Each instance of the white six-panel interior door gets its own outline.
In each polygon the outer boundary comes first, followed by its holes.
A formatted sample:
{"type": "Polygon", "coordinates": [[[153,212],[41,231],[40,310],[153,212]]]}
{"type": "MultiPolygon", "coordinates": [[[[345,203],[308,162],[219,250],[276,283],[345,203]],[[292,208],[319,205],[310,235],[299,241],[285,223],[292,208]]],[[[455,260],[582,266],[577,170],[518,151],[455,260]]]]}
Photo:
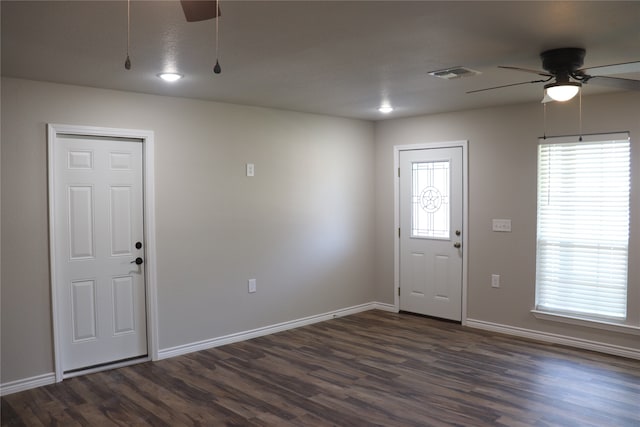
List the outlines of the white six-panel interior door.
{"type": "Polygon", "coordinates": [[[399,175],[399,309],[405,311],[458,321],[462,321],[463,300],[463,146],[404,150],[398,151],[399,175]]]}
{"type": "Polygon", "coordinates": [[[144,357],[148,354],[145,270],[145,253],[143,179],[143,141],[139,139],[56,133],[50,139],[50,172],[51,222],[53,241],[53,271],[57,346],[57,362],[64,373],[135,358],[144,357]]]}

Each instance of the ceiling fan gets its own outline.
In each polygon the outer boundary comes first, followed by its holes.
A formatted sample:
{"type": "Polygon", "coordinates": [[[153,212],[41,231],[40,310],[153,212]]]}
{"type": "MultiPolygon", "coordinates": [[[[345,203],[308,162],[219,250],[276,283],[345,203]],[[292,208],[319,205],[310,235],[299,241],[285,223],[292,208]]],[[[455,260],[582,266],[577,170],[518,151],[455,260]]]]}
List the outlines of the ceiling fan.
{"type": "MultiPolygon", "coordinates": [[[[219,0],[180,0],[181,5],[187,22],[194,22],[207,20],[220,17],[221,13],[219,5],[219,0]]],[[[132,65],[129,53],[130,49],[130,38],[131,16],[130,12],[131,0],[127,0],[127,46],[126,59],[124,65],[126,70],[130,70],[132,65]]],[[[215,29],[215,44],[216,62],[213,70],[215,74],[221,74],[221,67],[219,63],[219,19],[217,19],[215,29]]],[[[168,73],[162,73],[163,78],[168,81],[174,81],[182,77],[180,74],[170,72],[168,73]]]]}
{"type": "MultiPolygon", "coordinates": [[[[196,22],[221,17],[221,12],[219,6],[219,0],[180,0],[187,22],[196,22]]],[[[216,62],[213,70],[215,74],[221,74],[221,67],[218,60],[219,54],[219,38],[218,36],[219,20],[216,20],[216,44],[215,48],[216,52],[216,62]]]]}
{"type": "Polygon", "coordinates": [[[544,71],[534,70],[510,66],[498,66],[500,68],[532,73],[545,78],[536,80],[504,85],[470,91],[466,93],[472,93],[532,83],[548,83],[544,85],[545,92],[552,100],[561,101],[566,101],[574,97],[578,92],[582,84],[594,84],[612,87],[625,90],[640,90],[640,80],[612,77],[610,75],[640,72],[640,61],[586,68],[582,68],[586,50],[581,48],[559,48],[545,51],[540,54],[544,71]]]}

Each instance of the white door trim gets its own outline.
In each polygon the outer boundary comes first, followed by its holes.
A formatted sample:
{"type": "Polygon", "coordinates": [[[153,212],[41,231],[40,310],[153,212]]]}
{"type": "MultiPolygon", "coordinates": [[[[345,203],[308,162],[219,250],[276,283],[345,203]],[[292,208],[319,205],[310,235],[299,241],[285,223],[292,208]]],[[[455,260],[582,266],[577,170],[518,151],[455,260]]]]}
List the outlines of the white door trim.
{"type": "Polygon", "coordinates": [[[143,188],[145,251],[145,268],[147,332],[147,348],[150,360],[158,360],[157,286],[156,262],[155,211],[154,168],[154,131],[142,130],[70,125],[49,123],[47,127],[48,139],[48,185],[49,207],[49,251],[52,313],[54,348],[54,359],[56,382],[62,381],[65,377],[62,365],[62,347],[60,343],[60,326],[58,321],[57,292],[59,284],[56,283],[56,240],[54,223],[55,215],[53,199],[55,186],[54,177],[54,168],[55,158],[54,153],[55,143],[59,134],[70,135],[110,137],[119,138],[132,138],[141,140],[143,145],[143,188]]]}
{"type": "Polygon", "coordinates": [[[462,311],[461,322],[465,326],[467,315],[467,283],[468,261],[468,237],[469,233],[468,226],[468,140],[462,140],[460,141],[440,142],[403,145],[398,145],[393,147],[394,155],[394,236],[394,305],[397,312],[400,308],[400,303],[398,294],[400,285],[400,239],[398,233],[400,226],[400,180],[398,172],[400,165],[400,151],[446,148],[457,147],[462,147],[462,161],[463,209],[462,218],[463,222],[462,245],[462,252],[463,256],[462,265],[462,311]]]}

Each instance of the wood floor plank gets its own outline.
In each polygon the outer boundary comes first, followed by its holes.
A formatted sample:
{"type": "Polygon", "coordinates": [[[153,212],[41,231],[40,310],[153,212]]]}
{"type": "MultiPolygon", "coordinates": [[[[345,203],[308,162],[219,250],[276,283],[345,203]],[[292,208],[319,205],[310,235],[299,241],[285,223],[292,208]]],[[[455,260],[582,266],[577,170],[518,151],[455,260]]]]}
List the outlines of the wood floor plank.
{"type": "Polygon", "coordinates": [[[6,396],[1,399],[2,426],[276,426],[280,427],[367,426],[573,426],[640,427],[640,361],[628,359],[465,328],[455,323],[402,313],[370,311],[157,362],[151,362],[69,379],[59,383],[6,396]]]}

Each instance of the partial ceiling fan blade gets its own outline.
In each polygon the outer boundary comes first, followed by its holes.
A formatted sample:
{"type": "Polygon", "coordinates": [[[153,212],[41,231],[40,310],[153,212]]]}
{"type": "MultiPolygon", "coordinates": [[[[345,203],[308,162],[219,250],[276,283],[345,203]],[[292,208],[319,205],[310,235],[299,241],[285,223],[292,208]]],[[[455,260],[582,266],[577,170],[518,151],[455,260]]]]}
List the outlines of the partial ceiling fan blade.
{"type": "Polygon", "coordinates": [[[518,67],[506,66],[498,66],[498,68],[513,70],[518,71],[531,73],[539,75],[545,77],[552,77],[553,75],[543,71],[527,69],[518,67]]]}
{"type": "Polygon", "coordinates": [[[546,82],[550,80],[551,79],[546,79],[542,80],[538,80],[523,82],[517,83],[498,86],[487,88],[469,91],[465,92],[468,94],[474,93],[491,90],[520,85],[538,83],[546,82]]]}
{"type": "Polygon", "coordinates": [[[631,62],[601,66],[581,69],[577,71],[580,73],[585,74],[595,77],[596,76],[603,76],[619,74],[640,73],[640,61],[634,61],[636,62],[631,62]]]}
{"type": "Polygon", "coordinates": [[[180,0],[187,22],[196,22],[215,18],[220,16],[220,10],[216,10],[216,4],[215,0],[180,0]]]}
{"type": "Polygon", "coordinates": [[[593,76],[584,81],[586,82],[584,83],[593,84],[626,90],[636,90],[640,91],[640,80],[627,79],[614,77],[604,76],[593,76]]]}

